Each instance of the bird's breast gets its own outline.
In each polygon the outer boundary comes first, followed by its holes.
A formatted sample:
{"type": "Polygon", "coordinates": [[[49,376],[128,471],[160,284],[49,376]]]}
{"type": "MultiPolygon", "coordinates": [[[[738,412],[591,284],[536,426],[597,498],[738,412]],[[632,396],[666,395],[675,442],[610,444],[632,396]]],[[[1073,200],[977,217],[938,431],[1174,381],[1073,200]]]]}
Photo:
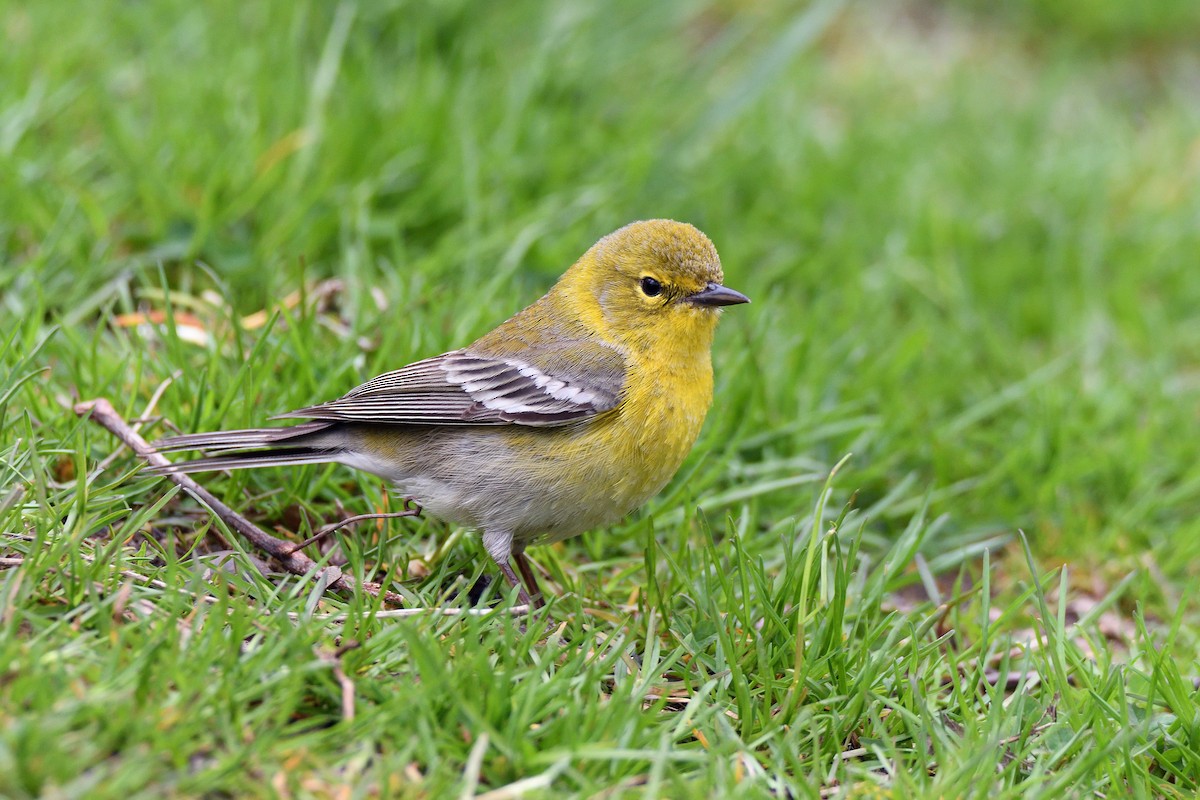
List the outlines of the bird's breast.
{"type": "Polygon", "coordinates": [[[621,404],[611,412],[577,427],[571,442],[564,448],[555,470],[567,469],[587,480],[589,501],[581,504],[575,525],[566,525],[562,531],[546,531],[553,538],[578,532],[574,527],[583,530],[615,522],[656,495],[674,475],[694,444],[711,403],[712,375],[710,363],[706,360],[682,368],[678,365],[645,376],[631,370],[621,404]]]}

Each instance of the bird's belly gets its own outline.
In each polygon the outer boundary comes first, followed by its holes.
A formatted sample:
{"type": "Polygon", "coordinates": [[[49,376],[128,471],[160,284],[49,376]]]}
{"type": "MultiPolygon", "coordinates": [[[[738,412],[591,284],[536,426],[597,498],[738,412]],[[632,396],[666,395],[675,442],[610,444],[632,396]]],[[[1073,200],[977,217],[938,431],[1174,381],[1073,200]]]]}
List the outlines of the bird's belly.
{"type": "Polygon", "coordinates": [[[646,498],[631,497],[604,465],[591,459],[577,461],[567,454],[534,456],[524,460],[498,456],[475,462],[462,471],[397,469],[396,463],[370,454],[348,453],[339,460],[349,466],[376,474],[394,483],[399,492],[419,504],[429,514],[445,521],[478,529],[491,528],[511,531],[519,542],[543,538],[561,539],[614,522],[646,498]],[[556,464],[552,472],[546,468],[556,464]]]}

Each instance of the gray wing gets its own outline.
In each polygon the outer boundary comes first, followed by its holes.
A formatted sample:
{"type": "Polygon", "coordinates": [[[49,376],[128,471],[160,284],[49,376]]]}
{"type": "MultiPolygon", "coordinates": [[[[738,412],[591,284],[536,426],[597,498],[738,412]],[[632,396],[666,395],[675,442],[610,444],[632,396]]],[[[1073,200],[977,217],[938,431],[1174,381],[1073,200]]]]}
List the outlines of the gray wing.
{"type": "Polygon", "coordinates": [[[421,361],[370,380],[335,401],[291,412],[282,417],[393,424],[476,425],[505,425],[552,426],[568,424],[609,411],[619,404],[625,371],[625,358],[613,347],[588,341],[573,341],[526,349],[520,358],[491,355],[464,349],[421,361]]]}

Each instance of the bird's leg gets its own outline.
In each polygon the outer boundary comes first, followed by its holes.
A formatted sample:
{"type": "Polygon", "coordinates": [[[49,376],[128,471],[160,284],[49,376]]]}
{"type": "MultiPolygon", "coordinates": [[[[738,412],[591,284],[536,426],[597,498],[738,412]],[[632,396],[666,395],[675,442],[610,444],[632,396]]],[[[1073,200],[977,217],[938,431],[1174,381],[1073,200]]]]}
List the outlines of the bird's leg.
{"type": "Polygon", "coordinates": [[[498,567],[510,585],[518,589],[518,600],[521,604],[530,606],[532,608],[536,606],[510,565],[506,562],[497,562],[498,567]]]}
{"type": "Polygon", "coordinates": [[[525,554],[525,544],[516,544],[513,548],[513,556],[525,586],[537,608],[544,607],[544,601],[530,561],[525,554]]]}
{"type": "Polygon", "coordinates": [[[518,601],[533,608],[533,601],[513,570],[509,562],[513,550],[511,533],[501,529],[485,529],[482,537],[485,548],[507,581],[509,585],[518,589],[518,601]]]}

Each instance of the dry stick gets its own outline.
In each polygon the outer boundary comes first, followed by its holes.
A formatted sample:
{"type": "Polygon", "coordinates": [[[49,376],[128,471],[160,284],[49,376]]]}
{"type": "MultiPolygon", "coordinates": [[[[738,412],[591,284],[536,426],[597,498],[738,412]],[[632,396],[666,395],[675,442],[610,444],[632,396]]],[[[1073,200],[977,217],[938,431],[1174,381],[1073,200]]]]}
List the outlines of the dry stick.
{"type": "Polygon", "coordinates": [[[403,518],[421,516],[421,508],[410,508],[402,512],[370,513],[358,515],[325,526],[318,530],[315,534],[301,542],[292,546],[294,551],[303,549],[341,528],[366,520],[377,519],[403,518]]]}
{"type": "MultiPolygon", "coordinates": [[[[168,472],[164,475],[178,485],[207,507],[230,527],[240,533],[256,547],[278,560],[288,572],[301,576],[312,574],[319,579],[326,578],[328,588],[352,593],[360,588],[371,595],[382,596],[386,602],[402,605],[404,600],[399,594],[385,590],[375,582],[358,582],[334,566],[319,568],[315,562],[302,552],[297,551],[292,544],[270,535],[223,503],[189,476],[178,472],[168,472]]],[[[78,404],[73,408],[78,416],[87,416],[117,437],[141,458],[155,467],[170,467],[170,462],[150,446],[115,410],[107,399],[100,398],[78,404]]]]}
{"type": "MultiPolygon", "coordinates": [[[[142,414],[142,419],[135,422],[130,429],[136,434],[140,432],[145,419],[149,418],[158,402],[167,389],[182,372],[176,371],[163,380],[152,394],[142,414]]],[[[117,448],[98,464],[89,477],[89,482],[107,469],[121,453],[122,448],[117,448]]],[[[78,414],[78,405],[75,410],[78,414]]]]}

